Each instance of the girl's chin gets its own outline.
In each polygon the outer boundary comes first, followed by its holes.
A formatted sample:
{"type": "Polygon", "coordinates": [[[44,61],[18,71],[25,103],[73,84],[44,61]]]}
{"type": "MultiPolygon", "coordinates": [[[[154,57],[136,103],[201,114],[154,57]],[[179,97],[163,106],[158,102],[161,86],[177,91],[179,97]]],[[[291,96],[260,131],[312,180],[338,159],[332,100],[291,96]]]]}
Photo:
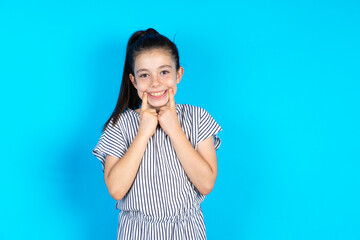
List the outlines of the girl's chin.
{"type": "Polygon", "coordinates": [[[167,106],[168,105],[168,101],[164,103],[162,103],[158,102],[160,103],[155,103],[149,102],[149,105],[153,108],[158,109],[164,106],[167,106]]]}

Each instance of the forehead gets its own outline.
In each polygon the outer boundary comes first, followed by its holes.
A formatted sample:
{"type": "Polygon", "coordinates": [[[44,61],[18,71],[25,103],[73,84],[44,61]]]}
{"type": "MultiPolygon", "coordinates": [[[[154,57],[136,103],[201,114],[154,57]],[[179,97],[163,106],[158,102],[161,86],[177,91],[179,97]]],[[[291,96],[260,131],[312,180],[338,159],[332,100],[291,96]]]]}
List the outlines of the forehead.
{"type": "Polygon", "coordinates": [[[161,49],[154,49],[150,50],[147,50],[142,52],[138,55],[136,56],[134,65],[135,69],[142,68],[156,68],[163,65],[168,65],[175,66],[175,63],[172,56],[168,51],[161,49]]]}

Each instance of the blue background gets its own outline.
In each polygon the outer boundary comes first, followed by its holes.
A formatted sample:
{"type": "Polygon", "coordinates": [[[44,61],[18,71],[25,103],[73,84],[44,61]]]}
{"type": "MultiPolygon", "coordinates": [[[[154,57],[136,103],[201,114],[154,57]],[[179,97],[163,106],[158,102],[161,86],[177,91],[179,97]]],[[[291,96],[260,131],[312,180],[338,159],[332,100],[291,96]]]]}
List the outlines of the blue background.
{"type": "Polygon", "coordinates": [[[360,239],[360,125],[360,70],[360,2],[355,0],[249,1],[82,1],[78,0],[50,1],[2,1],[0,2],[1,160],[0,239],[115,239],[118,213],[115,209],[115,202],[109,195],[105,186],[100,163],[91,153],[100,136],[102,127],[114,108],[119,89],[127,40],[134,31],[152,27],[175,41],[180,51],[180,61],[186,70],[179,86],[175,101],[201,106],[208,110],[224,129],[220,134],[222,145],[218,152],[219,175],[214,189],[202,204],[209,239],[360,239]]]}

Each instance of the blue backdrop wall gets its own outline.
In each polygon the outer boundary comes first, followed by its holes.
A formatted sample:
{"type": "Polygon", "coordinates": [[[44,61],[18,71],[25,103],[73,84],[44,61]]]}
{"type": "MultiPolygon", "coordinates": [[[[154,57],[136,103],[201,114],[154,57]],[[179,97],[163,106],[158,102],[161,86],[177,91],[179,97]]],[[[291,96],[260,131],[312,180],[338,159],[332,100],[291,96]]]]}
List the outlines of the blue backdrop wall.
{"type": "Polygon", "coordinates": [[[201,106],[208,110],[224,129],[220,134],[222,145],[218,152],[219,173],[215,188],[202,204],[209,239],[360,239],[360,163],[360,115],[359,111],[360,97],[360,2],[355,0],[267,1],[116,1],[112,0],[18,1],[0,0],[1,158],[0,239],[115,239],[117,224],[117,213],[114,200],[107,194],[100,163],[91,153],[100,136],[102,127],[115,106],[120,84],[126,43],[130,35],[137,30],[152,27],[175,41],[180,49],[180,60],[185,69],[184,77],[179,86],[175,101],[201,106]]]}

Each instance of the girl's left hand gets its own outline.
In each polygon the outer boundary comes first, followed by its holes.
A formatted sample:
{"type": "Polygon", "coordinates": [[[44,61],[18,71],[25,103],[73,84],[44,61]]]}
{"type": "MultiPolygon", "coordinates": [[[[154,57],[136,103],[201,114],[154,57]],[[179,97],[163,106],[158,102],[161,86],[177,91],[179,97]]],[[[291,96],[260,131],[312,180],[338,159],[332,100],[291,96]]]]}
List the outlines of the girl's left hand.
{"type": "Polygon", "coordinates": [[[177,131],[182,130],[180,125],[175,107],[175,105],[174,94],[173,89],[169,89],[169,102],[168,106],[161,107],[159,112],[158,115],[158,121],[161,127],[169,137],[172,137],[177,131]]]}

